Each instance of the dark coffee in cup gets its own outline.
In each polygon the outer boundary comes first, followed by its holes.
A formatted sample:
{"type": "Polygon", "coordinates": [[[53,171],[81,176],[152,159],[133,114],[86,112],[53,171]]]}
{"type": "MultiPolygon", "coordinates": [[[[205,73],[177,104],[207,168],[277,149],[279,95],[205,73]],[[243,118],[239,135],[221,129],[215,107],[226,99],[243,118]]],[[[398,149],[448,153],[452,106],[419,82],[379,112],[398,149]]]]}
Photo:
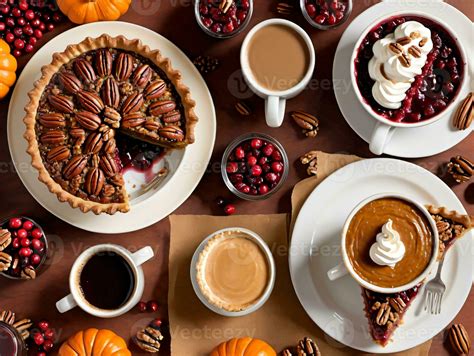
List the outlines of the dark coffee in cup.
{"type": "Polygon", "coordinates": [[[132,268],[126,259],[117,253],[110,251],[101,251],[91,256],[85,263],[80,272],[79,279],[79,286],[85,300],[91,305],[99,309],[110,310],[114,310],[119,308],[128,302],[134,291],[136,282],[132,268]]]}

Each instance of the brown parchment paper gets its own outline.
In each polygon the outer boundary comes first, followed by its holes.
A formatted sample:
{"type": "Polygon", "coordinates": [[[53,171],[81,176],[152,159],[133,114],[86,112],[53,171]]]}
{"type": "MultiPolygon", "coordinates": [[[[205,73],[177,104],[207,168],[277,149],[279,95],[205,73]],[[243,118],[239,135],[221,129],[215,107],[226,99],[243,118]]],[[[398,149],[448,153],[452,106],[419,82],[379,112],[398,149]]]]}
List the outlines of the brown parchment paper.
{"type": "MultiPolygon", "coordinates": [[[[364,355],[337,342],[325,335],[309,318],[299,302],[292,286],[288,266],[288,232],[291,222],[287,214],[276,214],[272,215],[241,215],[226,217],[195,215],[170,215],[171,231],[169,278],[169,293],[168,297],[172,355],[180,356],[209,355],[210,351],[221,342],[234,337],[250,336],[263,339],[273,346],[278,353],[286,347],[294,345],[304,336],[311,336],[318,345],[323,355],[333,356],[344,355],[364,355]],[[237,318],[228,318],[217,315],[206,308],[195,295],[190,278],[190,264],[194,252],[202,240],[215,231],[228,227],[243,227],[254,231],[264,238],[273,253],[277,270],[277,277],[274,290],[268,302],[258,311],[250,315],[237,318]]],[[[318,176],[305,179],[296,185],[292,195],[293,217],[299,211],[306,198],[316,185],[331,173],[344,165],[361,159],[355,156],[327,154],[320,152],[318,156],[318,176]]],[[[428,355],[431,341],[399,355],[416,356],[428,355]]]]}

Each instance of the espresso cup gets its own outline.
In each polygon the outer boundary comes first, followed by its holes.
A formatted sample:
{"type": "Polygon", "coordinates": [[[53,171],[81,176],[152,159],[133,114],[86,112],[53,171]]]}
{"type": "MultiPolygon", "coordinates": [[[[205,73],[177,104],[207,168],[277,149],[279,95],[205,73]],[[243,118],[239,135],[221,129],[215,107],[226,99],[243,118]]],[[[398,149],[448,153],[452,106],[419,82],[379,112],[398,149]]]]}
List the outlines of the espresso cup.
{"type": "Polygon", "coordinates": [[[437,262],[439,246],[439,237],[435,222],[428,211],[423,205],[412,199],[395,193],[383,193],[369,197],[358,204],[349,215],[346,220],[342,231],[341,244],[342,262],[327,272],[328,277],[332,282],[349,274],[359,285],[367,289],[377,292],[387,294],[395,293],[407,290],[414,287],[420,283],[430,274],[437,262]],[[385,198],[393,198],[401,200],[414,205],[424,216],[428,220],[432,234],[432,254],[428,264],[424,271],[411,281],[401,286],[391,288],[378,286],[367,281],[357,274],[352,265],[346,247],[346,240],[349,227],[353,218],[363,207],[371,202],[385,198]]]}
{"type": "MultiPolygon", "coordinates": [[[[283,121],[285,112],[286,100],[294,97],[301,93],[309,82],[312,76],[315,64],[315,51],[311,39],[301,27],[287,20],[281,19],[271,19],[262,22],[253,27],[246,36],[241,47],[240,60],[244,79],[254,93],[265,100],[265,114],[267,125],[271,127],[280,127],[283,121]],[[249,46],[256,33],[260,30],[271,25],[278,25],[287,27],[297,33],[304,42],[307,47],[308,55],[308,63],[306,72],[303,78],[293,86],[288,89],[279,91],[266,88],[258,83],[251,69],[249,61],[249,46]]],[[[279,41],[276,37],[274,41],[279,41]]]]}
{"type": "Polygon", "coordinates": [[[124,314],[133,308],[141,299],[143,293],[145,281],[143,271],[140,266],[154,256],[152,248],[148,246],[141,249],[136,252],[132,253],[123,247],[115,244],[101,244],[87,249],[77,258],[72,267],[69,278],[69,285],[71,293],[57,302],[56,307],[60,313],[64,313],[78,306],[87,313],[94,316],[104,318],[113,318],[124,314]],[[98,255],[105,255],[108,253],[113,253],[121,257],[128,265],[133,276],[133,288],[127,300],[119,307],[113,310],[107,309],[103,309],[91,304],[86,298],[80,284],[80,276],[85,266],[92,257],[98,255]]]}
{"type": "Polygon", "coordinates": [[[376,124],[372,132],[369,144],[369,148],[371,152],[377,155],[383,154],[387,145],[390,141],[395,130],[398,129],[408,129],[420,127],[431,124],[439,120],[446,115],[450,107],[456,107],[461,99],[459,94],[463,91],[463,88],[469,84],[468,79],[469,78],[466,58],[467,58],[465,49],[455,32],[447,23],[442,21],[438,18],[425,12],[405,10],[407,11],[397,11],[376,19],[364,30],[359,39],[355,44],[350,61],[351,71],[350,69],[352,86],[357,97],[362,106],[372,118],[376,119],[376,124]],[[422,17],[430,20],[439,25],[449,33],[456,42],[458,48],[463,59],[464,73],[461,79],[461,83],[457,93],[445,109],[436,115],[429,119],[414,123],[409,123],[395,122],[388,119],[375,112],[360,92],[357,82],[355,63],[362,42],[373,28],[378,24],[389,18],[401,16],[409,16],[409,15],[422,17]]]}

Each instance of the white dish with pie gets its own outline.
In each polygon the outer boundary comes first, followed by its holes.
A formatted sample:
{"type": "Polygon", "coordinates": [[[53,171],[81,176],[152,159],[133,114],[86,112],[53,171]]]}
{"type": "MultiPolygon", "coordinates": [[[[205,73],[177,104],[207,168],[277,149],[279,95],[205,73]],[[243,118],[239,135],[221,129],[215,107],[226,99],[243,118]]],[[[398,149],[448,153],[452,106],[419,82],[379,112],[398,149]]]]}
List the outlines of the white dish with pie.
{"type": "MultiPolygon", "coordinates": [[[[178,207],[192,192],[204,173],[213,148],[216,126],[214,108],[210,94],[204,81],[197,70],[188,58],[173,44],[161,36],[149,30],[136,25],[118,22],[110,23],[95,23],[75,28],[57,37],[40,50],[32,59],[25,68],[17,84],[13,94],[9,112],[8,130],[9,144],[12,157],[21,178],[30,193],[47,209],[60,218],[73,225],[90,231],[108,233],[126,232],[140,229],[161,220],[178,207]],[[192,99],[196,104],[194,110],[197,117],[202,117],[193,130],[189,130],[191,136],[187,147],[188,139],[180,136],[183,132],[174,123],[179,116],[178,109],[181,103],[174,104],[172,99],[167,101],[167,94],[156,103],[153,109],[153,103],[149,105],[145,116],[150,117],[153,110],[156,117],[161,116],[163,108],[162,103],[169,105],[171,112],[165,108],[171,115],[167,120],[172,124],[164,124],[151,122],[150,129],[159,130],[162,125],[166,129],[165,136],[173,137],[172,142],[176,142],[176,146],[187,146],[182,149],[166,150],[155,145],[149,145],[138,140],[126,139],[127,154],[130,159],[130,167],[123,172],[126,190],[130,199],[129,207],[118,204],[113,209],[99,207],[91,208],[97,213],[104,211],[109,213],[130,210],[126,213],[116,213],[112,216],[100,215],[96,216],[91,212],[84,213],[80,210],[71,208],[68,204],[60,203],[54,194],[48,193],[48,188],[39,181],[37,172],[29,166],[20,166],[31,160],[26,152],[26,142],[21,137],[25,130],[25,126],[21,124],[23,114],[22,109],[28,102],[27,93],[31,91],[33,82],[39,78],[38,68],[51,62],[51,53],[63,52],[68,45],[78,43],[84,40],[84,34],[101,39],[80,45],[93,51],[95,48],[112,47],[122,48],[129,53],[135,53],[139,56],[125,58],[126,54],[116,53],[111,49],[112,55],[106,54],[102,63],[110,63],[101,70],[99,65],[95,70],[97,75],[110,72],[112,67],[117,81],[131,77],[136,85],[142,86],[140,79],[154,78],[148,67],[133,63],[134,74],[127,70],[127,66],[120,66],[125,71],[119,72],[119,64],[130,62],[131,58],[138,61],[145,56],[151,60],[153,52],[147,52],[138,42],[128,41],[138,38],[152,50],[159,49],[161,56],[169,58],[173,69],[168,71],[169,65],[165,61],[163,65],[165,75],[172,81],[181,77],[175,75],[174,69],[179,71],[184,85],[173,83],[172,91],[176,87],[184,99],[190,91],[192,99]],[[110,38],[100,37],[103,33],[108,33],[110,38]],[[124,35],[125,40],[111,37],[124,35]],[[96,45],[105,39],[110,42],[96,45]],[[199,137],[194,144],[192,136],[199,137]],[[140,170],[142,164],[146,165],[146,169],[140,170]],[[139,77],[138,72],[144,73],[144,77],[139,77]],[[180,139],[187,144],[179,144],[180,139]],[[115,63],[109,61],[113,56],[115,63]],[[135,49],[139,49],[142,53],[137,53],[135,49]]],[[[84,87],[87,83],[87,97],[74,99],[74,103],[80,102],[81,113],[83,117],[78,128],[95,128],[96,124],[91,115],[95,113],[94,105],[90,106],[90,95],[96,101],[101,98],[89,93],[94,90],[87,81],[87,71],[80,71],[85,66],[81,63],[81,68],[70,72],[80,78],[84,87]],[[83,113],[86,109],[92,112],[83,113]]],[[[103,164],[100,154],[95,166],[100,168],[98,174],[85,174],[85,191],[91,193],[98,192],[101,187],[101,203],[104,198],[105,187],[111,185],[108,180],[110,164],[103,164]]],[[[135,104],[131,95],[116,108],[123,117],[121,122],[123,127],[125,122],[137,123],[136,107],[130,108],[130,103],[135,104]],[[125,120],[126,115],[131,116],[125,120]]],[[[86,136],[83,141],[83,152],[93,156],[95,152],[94,139],[86,136]]],[[[49,181],[48,187],[57,194],[60,199],[69,201],[72,206],[79,206],[84,212],[92,209],[86,205],[78,204],[72,199],[64,199],[64,193],[58,193],[49,181]]],[[[41,124],[50,122],[57,123],[57,113],[51,114],[47,112],[45,117],[38,116],[41,124]]],[[[62,105],[68,101],[61,101],[57,105],[57,100],[53,97],[53,109],[67,116],[66,111],[62,105]]],[[[57,93],[56,86],[50,90],[50,95],[58,97],[62,100],[64,96],[62,92],[57,93]]],[[[58,147],[58,156],[53,153],[51,157],[66,157],[64,147],[58,147]]],[[[104,91],[99,91],[102,99],[108,106],[111,101],[110,96],[104,96],[104,91]]],[[[119,82],[121,94],[125,96],[126,90],[126,83],[119,82]]],[[[145,81],[143,81],[143,96],[157,88],[145,89],[145,81]]],[[[64,167],[63,176],[72,172],[79,171],[64,167]]],[[[68,154],[72,162],[76,155],[76,150],[71,148],[72,152],[68,154]]],[[[107,148],[106,142],[96,147],[102,152],[107,148]]],[[[103,122],[99,129],[100,133],[95,135],[103,135],[102,126],[106,126],[103,122]]],[[[30,134],[30,154],[33,146],[30,134]]],[[[94,160],[92,156],[88,161],[93,165],[94,160]]],[[[43,143],[37,136],[40,148],[43,143]]],[[[78,81],[72,75],[74,85],[78,81]]],[[[47,106],[46,111],[51,111],[51,106],[47,106]]],[[[43,158],[46,166],[50,162],[43,158]]],[[[164,95],[160,88],[158,95],[164,95]]],[[[47,101],[51,105],[51,100],[46,96],[47,101]]],[[[83,50],[84,56],[88,55],[87,51],[83,50]]],[[[139,104],[144,102],[139,96],[139,104]]],[[[101,112],[96,115],[107,115],[101,112]]],[[[39,167],[37,159],[35,167],[39,167]]],[[[65,94],[71,93],[65,89],[65,94]]],[[[138,118],[140,123],[144,118],[138,118]]]]}
{"type": "Polygon", "coordinates": [[[293,285],[300,301],[309,316],[330,337],[352,348],[372,353],[386,353],[399,352],[416,346],[432,338],[446,327],[461,309],[471,289],[472,279],[471,275],[473,260],[471,254],[464,251],[472,251],[472,231],[456,242],[446,255],[443,272],[443,279],[447,287],[443,302],[442,314],[432,315],[421,311],[423,289],[414,291],[419,294],[403,316],[404,323],[396,329],[390,342],[384,347],[373,341],[364,309],[364,301],[361,288],[356,281],[348,276],[332,281],[328,280],[327,271],[341,262],[341,253],[340,249],[341,233],[346,219],[350,213],[360,202],[368,197],[386,192],[387,188],[413,200],[440,207],[444,206],[463,214],[467,214],[460,201],[448,186],[430,172],[414,164],[392,159],[368,159],[345,166],[328,177],[311,193],[298,215],[292,235],[289,264],[293,285]]]}

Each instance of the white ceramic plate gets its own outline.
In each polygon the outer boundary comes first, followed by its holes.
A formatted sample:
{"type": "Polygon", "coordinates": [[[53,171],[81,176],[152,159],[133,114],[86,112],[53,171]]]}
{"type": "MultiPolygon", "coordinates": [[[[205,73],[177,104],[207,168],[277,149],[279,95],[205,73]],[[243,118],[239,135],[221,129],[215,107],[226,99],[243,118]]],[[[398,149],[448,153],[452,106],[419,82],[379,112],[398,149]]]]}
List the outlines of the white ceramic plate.
{"type": "MultiPolygon", "coordinates": [[[[216,117],[212,98],[205,82],[193,64],[179,48],[162,36],[144,27],[122,22],[99,22],[73,28],[56,37],[39,50],[24,69],[13,92],[9,110],[7,130],[10,153],[20,178],[30,193],[41,205],[59,218],[75,226],[89,231],[103,233],[124,233],[144,228],[164,218],[180,206],[192,193],[205,172],[214,147],[216,128],[216,117]],[[28,101],[27,93],[32,89],[32,83],[40,77],[40,68],[51,62],[53,53],[63,51],[68,45],[81,42],[86,36],[97,37],[105,33],[114,36],[123,35],[131,40],[137,38],[154,49],[159,49],[165,57],[170,58],[174,68],[181,71],[184,83],[190,88],[193,98],[196,102],[196,113],[200,120],[195,130],[196,142],[185,149],[173,151],[165,157],[170,167],[170,173],[156,189],[145,192],[140,188],[145,181],[145,175],[130,171],[124,175],[127,189],[131,196],[131,210],[126,214],[118,213],[112,216],[104,214],[98,216],[92,213],[83,214],[79,209],[73,209],[66,203],[59,202],[54,194],[50,193],[46,186],[37,179],[39,173],[30,165],[31,158],[26,152],[27,144],[23,136],[25,129],[23,122],[24,108],[28,101]]],[[[161,165],[157,164],[156,170],[161,165]]]]}
{"type": "Polygon", "coordinates": [[[368,323],[363,311],[364,306],[360,288],[349,275],[333,282],[329,281],[326,272],[341,261],[340,250],[340,236],[345,219],[358,203],[369,196],[389,191],[399,193],[423,203],[444,206],[462,213],[466,213],[461,203],[450,189],[438,178],[426,170],[416,165],[398,160],[380,158],[360,161],[349,165],[337,171],[321,183],[310,195],[299,213],[292,235],[290,254],[290,269],[292,281],[299,299],[309,316],[327,335],[350,347],[371,353],[386,353],[399,352],[416,346],[432,338],[447,326],[461,309],[470,291],[472,278],[472,233],[468,234],[451,248],[446,257],[442,275],[447,288],[442,305],[442,312],[438,315],[430,315],[421,310],[423,288],[404,317],[404,323],[396,331],[391,342],[384,348],[373,342],[369,332],[368,323]]]}
{"type": "MultiPolygon", "coordinates": [[[[333,66],[333,78],[335,95],[340,109],[347,122],[358,135],[368,143],[376,122],[365,110],[359,102],[351,85],[350,72],[350,59],[356,42],[369,23],[375,19],[394,12],[407,10],[422,11],[435,16],[451,24],[456,24],[454,28],[465,48],[467,54],[474,53],[474,43],[472,39],[474,25],[464,14],[452,6],[441,1],[432,0],[412,1],[391,0],[393,1],[384,1],[369,8],[352,21],[341,38],[336,51],[333,66]]],[[[441,119],[432,124],[417,128],[397,128],[393,130],[392,138],[385,148],[384,153],[398,157],[413,158],[431,156],[447,150],[459,143],[471,133],[474,127],[463,131],[456,130],[451,127],[451,121],[453,113],[457,106],[447,108],[441,119]]],[[[468,62],[469,72],[465,74],[471,77],[461,90],[460,97],[465,97],[472,90],[472,70],[474,62],[472,56],[468,56],[468,62]]]]}

